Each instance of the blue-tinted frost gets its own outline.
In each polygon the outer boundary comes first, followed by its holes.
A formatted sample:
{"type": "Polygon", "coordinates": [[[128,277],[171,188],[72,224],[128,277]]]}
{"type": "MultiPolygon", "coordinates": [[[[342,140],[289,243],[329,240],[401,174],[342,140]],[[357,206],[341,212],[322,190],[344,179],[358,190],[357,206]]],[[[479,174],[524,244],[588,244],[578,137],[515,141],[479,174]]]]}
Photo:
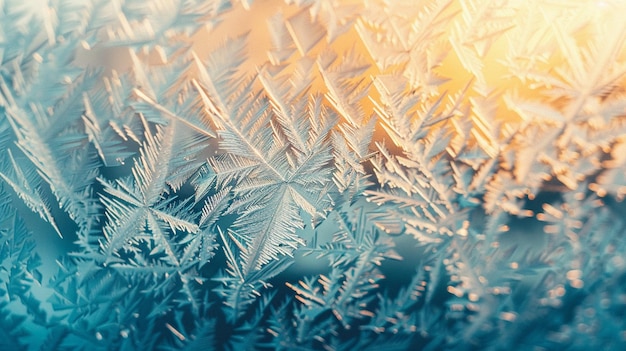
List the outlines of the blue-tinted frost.
{"type": "Polygon", "coordinates": [[[329,1],[293,1],[252,31],[220,37],[223,24],[262,9],[250,1],[207,0],[119,1],[57,0],[38,3],[0,0],[0,350],[511,350],[626,350],[626,224],[623,218],[626,189],[626,104],[624,68],[624,23],[583,20],[591,5],[620,14],[626,9],[616,3],[581,5],[564,3],[555,17],[556,3],[470,1],[392,1],[366,5],[329,1]],[[450,54],[471,77],[455,87],[439,69],[450,54]],[[484,62],[506,69],[506,78],[520,84],[511,90],[494,86],[484,62]],[[508,40],[507,54],[495,63],[486,59],[496,40],[508,40]],[[252,57],[261,31],[270,38],[261,63],[252,57]],[[333,43],[350,39],[351,50],[333,43]]]}

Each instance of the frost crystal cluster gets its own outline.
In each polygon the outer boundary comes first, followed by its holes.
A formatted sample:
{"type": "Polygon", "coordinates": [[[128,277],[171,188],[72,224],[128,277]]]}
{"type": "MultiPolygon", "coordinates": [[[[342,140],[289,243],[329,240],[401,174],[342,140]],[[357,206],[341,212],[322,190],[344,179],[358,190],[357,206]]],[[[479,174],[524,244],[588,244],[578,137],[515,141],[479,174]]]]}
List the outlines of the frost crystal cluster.
{"type": "Polygon", "coordinates": [[[626,350],[626,130],[626,6],[623,1],[461,0],[258,0],[0,0],[0,350],[626,350]]]}

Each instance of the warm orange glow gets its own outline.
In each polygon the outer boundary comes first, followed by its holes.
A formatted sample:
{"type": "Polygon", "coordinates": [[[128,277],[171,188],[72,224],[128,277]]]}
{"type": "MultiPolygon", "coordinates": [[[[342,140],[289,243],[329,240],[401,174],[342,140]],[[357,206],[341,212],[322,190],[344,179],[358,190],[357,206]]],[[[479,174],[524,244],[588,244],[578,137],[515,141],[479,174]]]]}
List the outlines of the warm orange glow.
{"type": "MultiPolygon", "coordinates": [[[[343,57],[352,50],[371,66],[362,76],[369,81],[377,75],[391,73],[404,75],[413,85],[410,89],[419,89],[430,95],[453,94],[463,91],[471,81],[472,86],[465,94],[465,101],[471,98],[489,99],[495,105],[491,112],[496,119],[512,122],[534,117],[512,106],[511,101],[534,99],[544,101],[549,99],[556,110],[567,108],[564,100],[553,95],[555,86],[537,81],[543,75],[558,80],[565,72],[577,69],[588,72],[596,65],[603,64],[592,57],[587,57],[588,51],[612,45],[616,48],[604,60],[616,61],[624,59],[624,27],[623,14],[626,10],[626,1],[569,1],[557,2],[509,0],[494,2],[498,5],[478,1],[474,4],[485,8],[471,8],[468,2],[450,1],[437,18],[454,17],[436,30],[436,35],[410,34],[409,30],[429,30],[420,26],[422,20],[426,20],[427,7],[435,9],[434,1],[395,1],[383,6],[383,1],[329,1],[308,10],[311,23],[326,28],[327,35],[305,53],[300,50],[283,63],[287,65],[286,74],[293,70],[293,63],[306,56],[316,59],[324,52],[334,52],[343,57]],[[382,65],[380,59],[388,53],[380,52],[373,54],[361,36],[365,29],[374,28],[366,22],[383,11],[388,20],[378,24],[378,33],[389,35],[392,30],[407,34],[403,44],[398,37],[380,37],[383,44],[397,50],[405,50],[406,59],[401,59],[402,64],[382,65]],[[429,85],[419,77],[441,77],[446,83],[429,85]],[[334,25],[344,23],[336,35],[328,31],[334,25]],[[333,8],[333,14],[342,14],[344,18],[339,19],[327,17],[333,8]],[[423,60],[431,60],[431,68],[424,65],[423,60]],[[409,23],[408,30],[399,27],[409,23]],[[439,57],[432,57],[436,52],[440,53],[439,57]]],[[[280,0],[254,2],[250,10],[240,5],[222,17],[223,21],[213,28],[207,27],[192,38],[194,50],[203,58],[227,39],[248,33],[248,49],[249,59],[241,68],[252,74],[270,63],[271,38],[268,23],[273,16],[282,16],[287,22],[301,11],[299,6],[286,4],[280,0]]],[[[361,105],[367,115],[373,114],[374,106],[371,100],[377,97],[377,89],[371,89],[368,97],[362,99],[361,105]]],[[[316,79],[310,89],[311,93],[326,93],[327,90],[317,70],[316,79]]],[[[614,84],[614,90],[623,90],[625,80],[621,77],[614,84]]],[[[584,84],[585,82],[555,82],[555,84],[584,84]]]]}
{"type": "MultiPolygon", "coordinates": [[[[591,71],[593,66],[602,67],[625,59],[623,15],[626,11],[626,1],[613,0],[560,1],[547,3],[541,0],[475,1],[409,1],[347,0],[321,1],[319,5],[304,10],[292,1],[269,0],[254,2],[251,7],[238,4],[220,17],[220,23],[207,25],[189,39],[199,57],[205,57],[229,38],[248,35],[248,59],[240,68],[251,75],[270,64],[272,44],[270,21],[289,23],[295,17],[307,17],[312,25],[326,31],[326,36],[305,52],[300,49],[283,62],[286,75],[294,70],[294,62],[305,56],[317,60],[322,53],[334,52],[341,57],[353,51],[370,67],[362,76],[369,81],[378,74],[402,74],[411,84],[411,89],[418,89],[430,95],[453,94],[463,91],[471,81],[472,88],[465,93],[465,100],[481,95],[495,101],[494,118],[512,122],[531,117],[511,107],[509,102],[517,98],[551,100],[556,109],[563,109],[563,100],[553,97],[554,86],[536,81],[539,76],[546,75],[556,79],[571,70],[591,71]],[[368,30],[375,30],[384,48],[396,50],[403,55],[398,64],[383,63],[388,52],[372,52],[363,35],[368,30]],[[600,62],[588,53],[613,45],[613,50],[600,62]],[[433,23],[422,28],[429,14],[441,9],[433,23]],[[425,82],[424,77],[443,79],[443,84],[425,82]],[[367,22],[375,17],[378,22],[377,29],[367,22]],[[435,34],[423,34],[438,25],[435,34]]],[[[129,69],[127,54],[114,48],[85,51],[85,57],[78,57],[79,61],[97,61],[118,70],[129,69]]],[[[375,110],[371,100],[377,96],[377,89],[371,89],[369,96],[361,100],[361,105],[368,116],[375,110]]],[[[310,89],[310,93],[327,93],[319,72],[315,70],[316,79],[310,89]]],[[[613,86],[620,91],[625,87],[623,76],[618,76],[613,86]]],[[[595,79],[610,79],[610,72],[595,72],[595,79]]],[[[158,64],[158,52],[148,53],[153,63],[158,64]]],[[[585,84],[581,81],[562,84],[585,84]]],[[[297,35],[289,27],[292,38],[297,35]]],[[[616,65],[614,75],[620,68],[616,65]]]]}

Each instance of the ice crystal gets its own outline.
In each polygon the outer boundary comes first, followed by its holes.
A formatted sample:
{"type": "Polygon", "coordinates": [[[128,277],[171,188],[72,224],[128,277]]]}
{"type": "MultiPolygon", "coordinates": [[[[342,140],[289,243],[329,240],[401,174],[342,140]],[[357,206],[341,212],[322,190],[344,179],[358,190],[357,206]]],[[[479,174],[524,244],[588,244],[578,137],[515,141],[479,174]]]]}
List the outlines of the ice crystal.
{"type": "Polygon", "coordinates": [[[226,0],[76,0],[28,1],[0,0],[0,350],[326,350],[619,349],[626,349],[626,225],[622,200],[626,194],[626,62],[624,6],[620,1],[499,1],[451,0],[389,1],[277,0],[262,2],[226,0]]]}

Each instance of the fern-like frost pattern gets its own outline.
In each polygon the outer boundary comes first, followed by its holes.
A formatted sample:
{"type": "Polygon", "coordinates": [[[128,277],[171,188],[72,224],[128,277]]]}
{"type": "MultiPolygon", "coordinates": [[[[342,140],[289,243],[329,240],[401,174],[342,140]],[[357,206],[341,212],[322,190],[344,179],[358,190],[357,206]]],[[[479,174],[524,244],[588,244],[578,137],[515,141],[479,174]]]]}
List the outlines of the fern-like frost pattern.
{"type": "Polygon", "coordinates": [[[554,350],[626,350],[626,223],[623,217],[626,188],[626,26],[621,16],[626,10],[621,1],[532,1],[424,0],[372,1],[296,0],[22,1],[0,0],[0,350],[554,350]]]}

